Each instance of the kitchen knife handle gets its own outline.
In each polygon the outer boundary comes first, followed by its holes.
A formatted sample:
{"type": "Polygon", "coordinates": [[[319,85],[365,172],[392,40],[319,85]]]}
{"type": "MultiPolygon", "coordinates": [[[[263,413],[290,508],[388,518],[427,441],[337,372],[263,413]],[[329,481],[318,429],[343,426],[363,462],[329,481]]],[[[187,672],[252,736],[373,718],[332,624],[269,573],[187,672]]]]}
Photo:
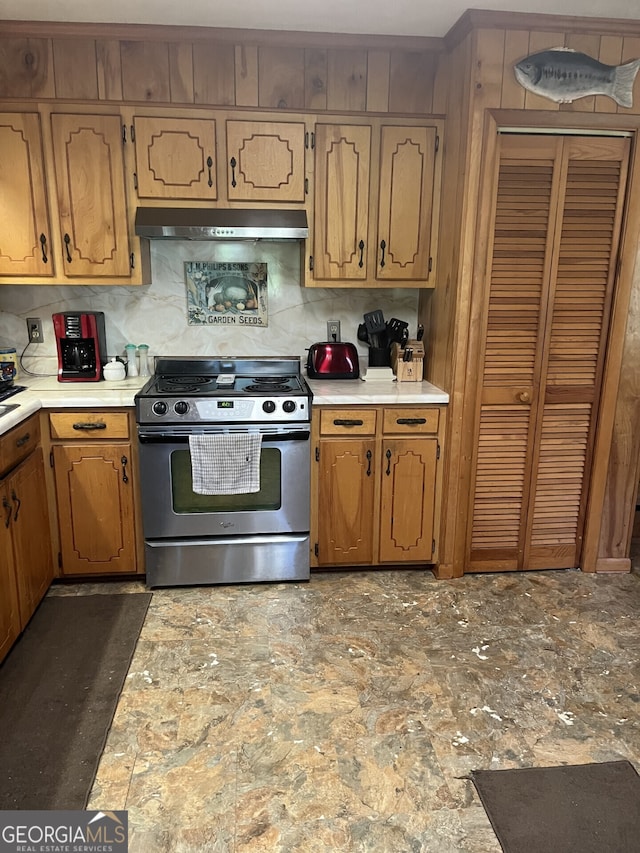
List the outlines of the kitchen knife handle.
{"type": "Polygon", "coordinates": [[[72,258],[69,250],[70,238],[68,233],[64,233],[64,239],[66,254],[66,258],[68,263],[72,263],[72,258]]]}
{"type": "Polygon", "coordinates": [[[41,233],[39,240],[40,240],[42,255],[42,260],[45,265],[48,261],[47,252],[47,239],[44,233],[41,233]]]}
{"type": "Polygon", "coordinates": [[[231,184],[234,189],[237,185],[237,183],[235,177],[235,169],[237,165],[237,161],[236,161],[235,157],[232,157],[230,161],[230,165],[232,170],[232,179],[231,184]]]}
{"type": "Polygon", "coordinates": [[[208,186],[211,188],[213,184],[212,175],[211,169],[212,169],[213,164],[213,160],[211,156],[210,155],[207,159],[208,175],[208,186]]]}
{"type": "Polygon", "coordinates": [[[367,450],[366,455],[366,457],[368,461],[368,467],[366,473],[367,476],[371,476],[371,464],[372,454],[370,450],[367,450]]]}
{"type": "Polygon", "coordinates": [[[386,475],[389,476],[391,472],[391,467],[390,462],[392,454],[390,449],[387,449],[385,456],[386,456],[387,460],[387,464],[386,475]]]}
{"type": "Polygon", "coordinates": [[[398,425],[421,425],[426,423],[426,418],[416,417],[418,418],[399,418],[395,420],[398,425]]]}
{"type": "Polygon", "coordinates": [[[361,268],[363,267],[363,256],[365,245],[364,241],[360,240],[358,247],[360,251],[360,256],[358,265],[360,269],[361,268]]]}
{"type": "Polygon", "coordinates": [[[363,426],[363,420],[357,419],[334,419],[333,423],[337,426],[363,426]]]}
{"type": "Polygon", "coordinates": [[[384,269],[385,263],[385,250],[387,246],[386,241],[383,239],[380,244],[381,254],[380,267],[384,269]]]}
{"type": "Polygon", "coordinates": [[[73,429],[78,431],[83,430],[99,430],[106,429],[107,426],[105,422],[78,422],[73,424],[73,429]]]}

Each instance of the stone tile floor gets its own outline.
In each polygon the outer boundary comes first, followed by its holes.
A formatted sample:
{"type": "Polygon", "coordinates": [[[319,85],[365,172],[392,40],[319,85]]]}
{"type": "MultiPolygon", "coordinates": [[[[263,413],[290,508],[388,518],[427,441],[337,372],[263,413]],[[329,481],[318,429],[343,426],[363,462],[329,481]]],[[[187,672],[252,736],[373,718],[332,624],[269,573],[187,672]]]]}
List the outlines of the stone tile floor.
{"type": "MultiPolygon", "coordinates": [[[[428,571],[393,571],[314,574],[310,583],[155,590],[107,742],[88,808],[128,809],[131,853],[158,851],[241,853],[361,853],[497,853],[501,850],[467,775],[471,770],[629,759],[640,769],[640,574],[591,576],[575,571],[469,575],[454,581],[436,581],[428,571]]],[[[144,590],[140,583],[54,587],[51,595],[144,590]]]]}

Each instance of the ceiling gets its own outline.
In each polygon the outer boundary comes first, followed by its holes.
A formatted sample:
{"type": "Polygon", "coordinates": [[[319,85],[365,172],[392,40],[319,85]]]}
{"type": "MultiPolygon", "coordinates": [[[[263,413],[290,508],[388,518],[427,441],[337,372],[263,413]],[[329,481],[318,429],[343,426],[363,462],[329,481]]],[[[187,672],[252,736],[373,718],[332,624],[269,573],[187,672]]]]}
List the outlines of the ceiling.
{"type": "Polygon", "coordinates": [[[467,8],[577,16],[640,19],[640,10],[636,0],[566,0],[561,4],[556,0],[423,0],[323,0],[213,0],[104,0],[55,0],[1,0],[0,18],[17,20],[157,24],[235,28],[265,29],[443,37],[467,8]]]}

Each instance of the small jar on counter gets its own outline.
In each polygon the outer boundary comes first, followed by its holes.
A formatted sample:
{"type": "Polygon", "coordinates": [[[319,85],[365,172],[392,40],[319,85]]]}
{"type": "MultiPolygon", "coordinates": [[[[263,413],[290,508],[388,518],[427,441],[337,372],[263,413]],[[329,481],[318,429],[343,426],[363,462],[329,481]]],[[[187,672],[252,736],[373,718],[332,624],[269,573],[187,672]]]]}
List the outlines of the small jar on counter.
{"type": "Polygon", "coordinates": [[[142,377],[151,375],[150,374],[148,359],[149,346],[145,344],[140,344],[137,348],[139,359],[139,375],[142,377]]]}
{"type": "Polygon", "coordinates": [[[127,377],[134,377],[138,376],[138,368],[136,358],[136,353],[137,349],[135,344],[127,344],[125,348],[127,363],[127,377]]]}
{"type": "Polygon", "coordinates": [[[105,381],[119,381],[125,379],[125,366],[123,362],[118,361],[116,357],[110,357],[108,362],[103,366],[103,377],[105,381]]]}

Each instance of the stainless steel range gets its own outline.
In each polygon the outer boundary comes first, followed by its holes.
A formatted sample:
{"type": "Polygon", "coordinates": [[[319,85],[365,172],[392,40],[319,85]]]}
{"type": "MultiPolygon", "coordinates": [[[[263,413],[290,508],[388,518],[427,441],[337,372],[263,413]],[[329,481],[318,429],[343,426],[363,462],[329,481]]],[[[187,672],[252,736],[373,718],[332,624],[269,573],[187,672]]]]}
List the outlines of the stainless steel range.
{"type": "MultiPolygon", "coordinates": [[[[143,519],[148,587],[158,586],[295,580],[309,579],[310,431],[311,393],[301,373],[299,357],[221,359],[162,357],[155,360],[155,374],[135,397],[139,444],[143,519]],[[257,445],[255,490],[237,492],[222,487],[222,493],[202,493],[193,436],[224,436],[231,449],[240,436],[253,435],[257,445]]],[[[225,466],[225,459],[217,455],[210,467],[214,478],[225,466]]]]}

